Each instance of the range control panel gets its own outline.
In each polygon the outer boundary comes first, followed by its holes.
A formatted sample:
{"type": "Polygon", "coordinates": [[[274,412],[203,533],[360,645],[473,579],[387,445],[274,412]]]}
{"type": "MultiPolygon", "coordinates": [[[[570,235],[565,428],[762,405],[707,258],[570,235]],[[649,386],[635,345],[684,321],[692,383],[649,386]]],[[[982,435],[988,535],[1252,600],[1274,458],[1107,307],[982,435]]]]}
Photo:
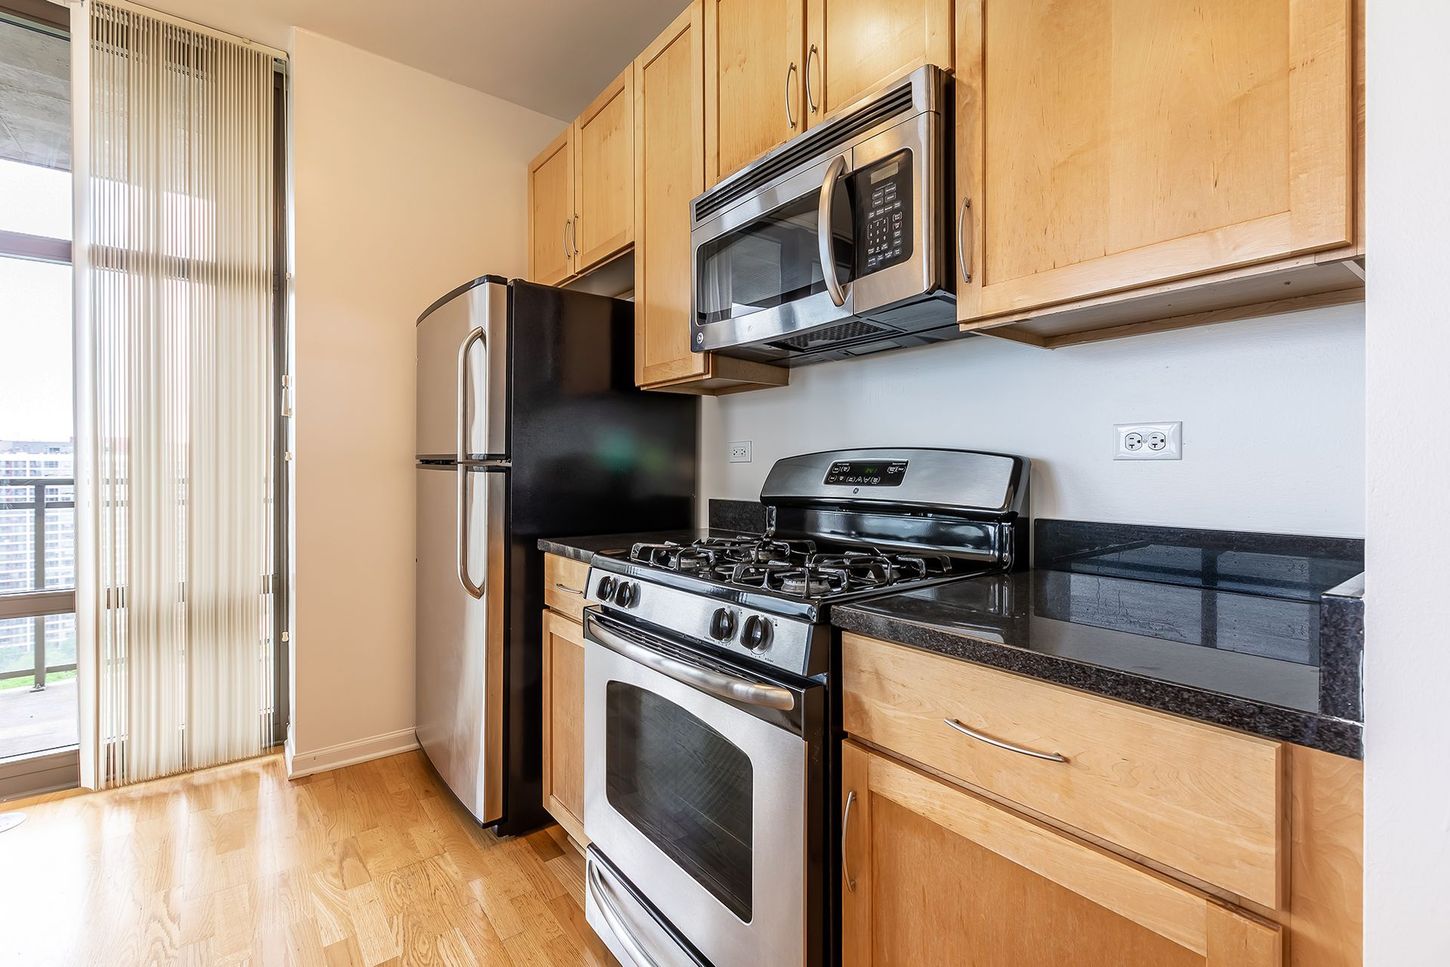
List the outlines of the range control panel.
{"type": "Polygon", "coordinates": [[[887,487],[899,486],[904,479],[908,466],[908,461],[871,462],[863,461],[838,461],[831,464],[823,483],[829,485],[887,487]]]}
{"type": "Polygon", "coordinates": [[[855,174],[855,197],[859,207],[857,220],[860,236],[857,240],[858,264],[856,275],[860,276],[909,260],[912,254],[912,170],[909,153],[903,150],[855,174]]]}

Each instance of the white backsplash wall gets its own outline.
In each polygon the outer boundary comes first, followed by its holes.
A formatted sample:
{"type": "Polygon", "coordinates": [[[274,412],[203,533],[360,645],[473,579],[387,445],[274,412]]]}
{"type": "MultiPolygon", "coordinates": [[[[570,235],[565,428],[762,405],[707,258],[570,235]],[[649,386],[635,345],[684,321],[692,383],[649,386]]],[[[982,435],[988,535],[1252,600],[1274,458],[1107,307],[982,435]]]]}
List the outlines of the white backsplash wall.
{"type": "Polygon", "coordinates": [[[1033,515],[1043,517],[1355,537],[1364,535],[1364,308],[1357,304],[1052,350],[984,337],[795,369],[788,387],[704,400],[701,418],[701,502],[711,497],[754,500],[774,459],[822,449],[891,445],[955,447],[1017,453],[1033,460],[1033,515]],[[1115,422],[1183,421],[1182,461],[1114,461],[1115,422]],[[727,463],[728,442],[752,441],[753,463],[727,463]]]}

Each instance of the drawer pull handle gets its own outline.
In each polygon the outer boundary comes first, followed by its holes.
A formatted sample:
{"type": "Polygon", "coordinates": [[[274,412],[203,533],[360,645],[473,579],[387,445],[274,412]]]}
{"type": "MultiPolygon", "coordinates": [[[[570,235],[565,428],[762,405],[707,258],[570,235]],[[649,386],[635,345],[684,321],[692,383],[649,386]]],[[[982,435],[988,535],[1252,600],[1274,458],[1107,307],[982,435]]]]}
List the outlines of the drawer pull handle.
{"type": "Polygon", "coordinates": [[[856,798],[856,792],[852,789],[848,794],[843,811],[841,839],[841,863],[844,882],[849,892],[856,893],[856,879],[852,876],[849,867],[847,848],[847,840],[852,809],[856,798]]]}
{"type": "Polygon", "coordinates": [[[555,581],[554,586],[557,589],[573,595],[582,596],[584,595],[584,591],[580,589],[576,589],[561,583],[555,581]]]}
{"type": "Polygon", "coordinates": [[[997,739],[974,730],[966,726],[956,719],[944,719],[944,724],[957,731],[969,737],[1001,749],[1040,759],[1062,763],[1066,763],[1070,760],[1065,756],[1056,752],[1043,752],[1019,746],[997,739]]]}

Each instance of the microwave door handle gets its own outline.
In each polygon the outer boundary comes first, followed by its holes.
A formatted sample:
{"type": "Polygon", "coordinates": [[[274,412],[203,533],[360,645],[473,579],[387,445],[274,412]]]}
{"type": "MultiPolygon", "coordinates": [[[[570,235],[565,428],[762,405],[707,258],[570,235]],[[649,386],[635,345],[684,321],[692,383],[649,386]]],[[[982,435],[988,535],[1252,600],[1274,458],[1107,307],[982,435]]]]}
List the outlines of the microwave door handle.
{"type": "Polygon", "coordinates": [[[756,682],[711,670],[664,655],[628,640],[604,627],[593,614],[586,614],[586,636],[591,640],[623,657],[681,683],[716,696],[752,705],[788,711],[795,707],[795,696],[789,689],[756,682]]]}
{"type": "Polygon", "coordinates": [[[830,163],[825,173],[819,199],[817,232],[818,236],[819,256],[823,277],[833,303],[838,307],[843,306],[847,298],[849,283],[843,285],[837,276],[833,249],[832,212],[833,199],[837,184],[847,168],[847,162],[844,156],[837,156],[830,163]]]}
{"type": "Polygon", "coordinates": [[[474,343],[481,343],[486,356],[487,352],[487,343],[485,330],[481,327],[474,327],[461,343],[458,355],[457,376],[457,446],[456,461],[461,464],[470,460],[468,448],[469,372],[468,363],[470,351],[474,343]]]}

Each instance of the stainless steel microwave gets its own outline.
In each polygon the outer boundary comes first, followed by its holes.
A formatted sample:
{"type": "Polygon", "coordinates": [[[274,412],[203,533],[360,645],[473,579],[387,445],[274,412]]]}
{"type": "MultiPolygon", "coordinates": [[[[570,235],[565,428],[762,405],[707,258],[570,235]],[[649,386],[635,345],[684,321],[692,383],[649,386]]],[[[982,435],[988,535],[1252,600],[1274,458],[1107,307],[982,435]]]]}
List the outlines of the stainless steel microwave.
{"type": "Polygon", "coordinates": [[[951,81],[942,70],[928,64],[778,148],[692,200],[692,349],[792,365],[848,357],[958,336],[951,254],[951,81]]]}

